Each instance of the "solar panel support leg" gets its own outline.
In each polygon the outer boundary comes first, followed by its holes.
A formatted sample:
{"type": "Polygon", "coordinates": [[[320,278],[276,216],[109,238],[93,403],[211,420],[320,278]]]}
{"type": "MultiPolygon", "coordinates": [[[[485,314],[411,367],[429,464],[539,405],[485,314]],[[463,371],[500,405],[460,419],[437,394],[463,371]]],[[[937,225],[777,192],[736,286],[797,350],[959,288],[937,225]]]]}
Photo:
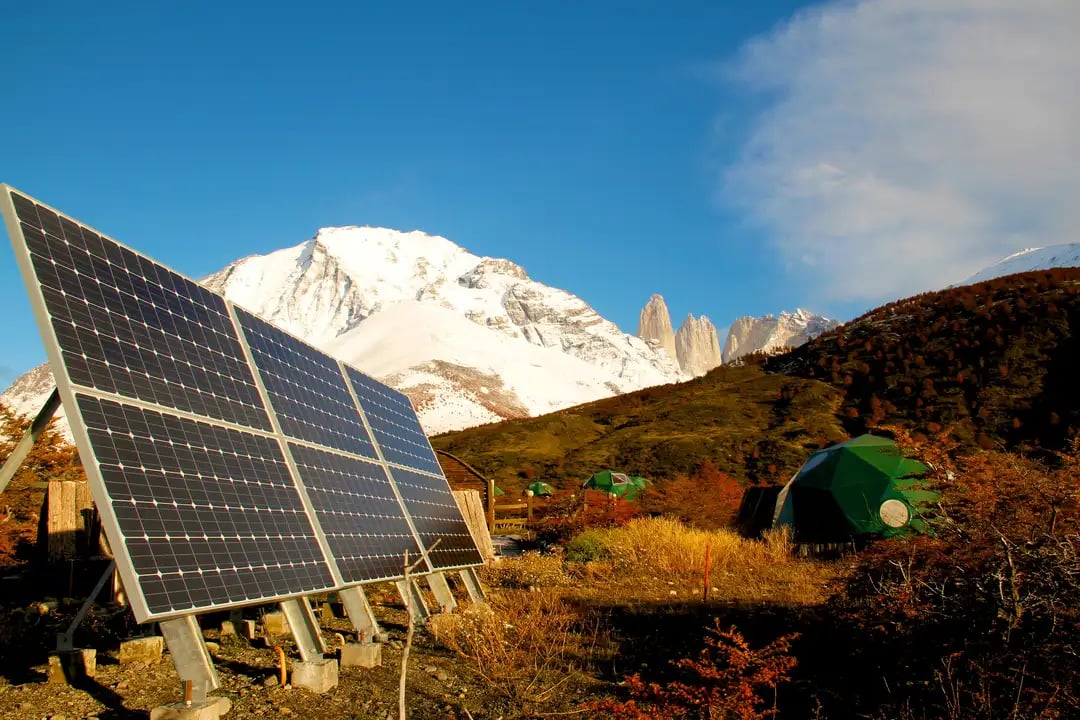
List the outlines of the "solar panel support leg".
{"type": "Polygon", "coordinates": [[[375,618],[368,599],[359,585],[339,590],[338,595],[353,626],[356,630],[361,642],[373,642],[381,635],[382,631],[375,618]]]}
{"type": "Polygon", "coordinates": [[[427,582],[434,595],[442,613],[449,613],[457,606],[457,602],[453,595],[447,580],[444,574],[440,572],[435,572],[426,576],[427,582]]]}
{"type": "Polygon", "coordinates": [[[56,412],[61,403],[58,389],[54,388],[47,400],[31,424],[27,429],[0,469],[0,492],[3,492],[33,447],[36,441],[56,412]]]}
{"type": "Polygon", "coordinates": [[[426,619],[430,616],[430,612],[425,602],[422,594],[416,584],[415,579],[411,578],[407,584],[404,580],[395,581],[395,585],[403,601],[409,610],[415,621],[422,621],[426,619]]]}
{"type": "Polygon", "coordinates": [[[475,603],[482,603],[486,602],[486,597],[478,577],[474,568],[466,568],[459,571],[460,576],[468,592],[471,601],[475,603]]]}
{"type": "Polygon", "coordinates": [[[74,634],[86,616],[90,608],[96,600],[106,582],[112,578],[115,566],[115,561],[110,561],[92,590],[85,600],[65,633],[57,634],[57,651],[62,652],[74,650],[74,634]]]}
{"type": "Polygon", "coordinates": [[[285,615],[303,661],[321,660],[326,652],[326,647],[321,634],[320,629],[309,601],[306,596],[283,601],[279,603],[285,615]]]}
{"type": "Polygon", "coordinates": [[[159,625],[183,686],[190,682],[190,697],[184,697],[194,704],[206,703],[208,693],[220,687],[220,683],[195,615],[189,614],[174,619],[161,621],[159,625]]]}

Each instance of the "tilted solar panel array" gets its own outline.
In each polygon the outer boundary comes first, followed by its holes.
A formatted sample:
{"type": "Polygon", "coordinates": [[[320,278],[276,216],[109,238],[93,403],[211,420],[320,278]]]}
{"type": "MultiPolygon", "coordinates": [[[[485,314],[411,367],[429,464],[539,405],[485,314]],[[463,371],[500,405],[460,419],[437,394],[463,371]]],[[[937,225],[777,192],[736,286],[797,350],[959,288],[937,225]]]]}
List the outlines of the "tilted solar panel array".
{"type": "Polygon", "coordinates": [[[427,569],[465,567],[482,562],[408,398],[225,301],[221,296],[5,186],[1,204],[99,510],[138,620],[147,621],[195,611],[262,602],[363,582],[400,577],[403,552],[424,553],[439,538],[427,569]]]}
{"type": "Polygon", "coordinates": [[[424,546],[430,548],[436,539],[441,539],[440,544],[428,553],[428,559],[435,570],[481,564],[483,560],[458,507],[432,448],[407,397],[350,367],[345,371],[361,407],[371,426],[373,434],[390,468],[390,473],[397,485],[403,501],[424,546]]]}

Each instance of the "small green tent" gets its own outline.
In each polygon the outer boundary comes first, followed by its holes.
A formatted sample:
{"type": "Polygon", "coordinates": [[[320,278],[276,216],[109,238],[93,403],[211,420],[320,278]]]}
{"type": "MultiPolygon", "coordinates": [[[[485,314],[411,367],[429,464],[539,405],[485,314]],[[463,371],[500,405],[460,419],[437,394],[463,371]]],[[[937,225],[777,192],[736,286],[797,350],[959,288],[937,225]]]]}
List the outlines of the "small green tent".
{"type": "Polygon", "coordinates": [[[823,543],[842,542],[857,536],[877,535],[886,537],[926,531],[926,523],[922,516],[928,506],[937,501],[939,494],[925,488],[921,479],[929,469],[922,463],[902,456],[896,443],[889,439],[866,434],[814,453],[781,492],[776,503],[773,526],[792,526],[798,541],[823,543]]]}
{"type": "Polygon", "coordinates": [[[633,476],[610,470],[605,470],[595,474],[583,483],[582,488],[600,490],[627,500],[634,500],[647,484],[645,478],[638,476],[633,476]]]}
{"type": "Polygon", "coordinates": [[[540,481],[535,481],[526,488],[530,492],[531,491],[534,496],[550,496],[554,494],[554,487],[547,483],[540,481]]]}

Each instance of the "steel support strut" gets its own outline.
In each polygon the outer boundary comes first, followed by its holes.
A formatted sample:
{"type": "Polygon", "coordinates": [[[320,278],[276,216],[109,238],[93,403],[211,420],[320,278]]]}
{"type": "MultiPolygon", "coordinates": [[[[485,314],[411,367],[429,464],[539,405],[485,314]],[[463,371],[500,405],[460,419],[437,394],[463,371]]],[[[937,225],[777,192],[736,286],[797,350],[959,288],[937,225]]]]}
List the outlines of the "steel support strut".
{"type": "Polygon", "coordinates": [[[429,585],[438,604],[441,612],[446,613],[450,612],[457,606],[457,602],[453,595],[445,575],[441,572],[435,572],[425,576],[429,585]]]}
{"type": "Polygon", "coordinates": [[[409,610],[412,616],[415,621],[422,621],[430,616],[430,612],[425,602],[422,594],[416,584],[415,578],[410,578],[408,582],[401,580],[395,581],[395,585],[403,601],[409,610]]]}
{"type": "Polygon", "coordinates": [[[306,597],[301,597],[283,601],[279,604],[285,615],[303,661],[321,660],[326,652],[326,647],[321,635],[320,629],[309,601],[306,597]]]}
{"type": "Polygon", "coordinates": [[[372,642],[381,633],[381,629],[376,620],[369,602],[360,585],[338,590],[338,595],[353,626],[357,632],[361,642],[372,642]]]}
{"type": "Polygon", "coordinates": [[[194,615],[189,614],[174,619],[161,621],[159,625],[182,684],[186,687],[190,683],[190,699],[195,704],[206,702],[208,693],[220,687],[220,683],[197,621],[194,615]]]}
{"type": "Polygon", "coordinates": [[[459,574],[465,585],[471,601],[475,603],[482,603],[486,602],[486,597],[474,568],[471,567],[460,570],[459,574]]]}
{"type": "Polygon", "coordinates": [[[27,429],[0,469],[0,492],[3,492],[33,447],[36,441],[50,421],[61,404],[58,388],[54,388],[52,392],[31,424],[27,429]]]}

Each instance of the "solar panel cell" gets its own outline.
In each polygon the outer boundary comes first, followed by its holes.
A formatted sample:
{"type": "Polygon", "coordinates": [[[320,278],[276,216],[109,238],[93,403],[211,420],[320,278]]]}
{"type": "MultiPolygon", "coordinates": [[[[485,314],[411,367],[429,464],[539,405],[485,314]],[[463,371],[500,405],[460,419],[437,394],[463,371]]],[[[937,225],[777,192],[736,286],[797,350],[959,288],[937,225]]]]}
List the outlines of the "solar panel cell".
{"type": "Polygon", "coordinates": [[[290,437],[370,458],[377,458],[373,444],[353,401],[336,361],[312,347],[237,307],[236,312],[269,399],[283,432],[290,437]]]}
{"type": "Polygon", "coordinates": [[[419,549],[383,464],[290,443],[290,450],[336,562],[346,583],[364,582],[401,576],[404,553],[407,549],[412,557],[419,557],[419,549]]]}
{"type": "Polygon", "coordinates": [[[395,481],[403,501],[423,544],[428,550],[428,556],[434,570],[440,570],[482,564],[483,560],[455,501],[447,481],[443,476],[436,476],[396,467],[389,467],[390,473],[395,481]],[[430,549],[437,539],[441,540],[437,548],[430,549]]]}
{"type": "Polygon", "coordinates": [[[328,589],[334,585],[309,519],[297,493],[278,442],[270,438],[81,394],[76,398],[118,525],[151,614],[166,615],[216,604],[244,602],[328,589]]]}
{"type": "Polygon", "coordinates": [[[266,431],[271,427],[222,298],[196,284],[156,266],[152,262],[48,210],[15,193],[11,193],[60,349],[75,384],[266,431]]]}
{"type": "Polygon", "coordinates": [[[429,442],[420,424],[415,411],[407,396],[373,379],[351,367],[347,367],[347,374],[362,409],[367,418],[384,459],[388,462],[435,474],[442,475],[442,471],[429,442]]]}

